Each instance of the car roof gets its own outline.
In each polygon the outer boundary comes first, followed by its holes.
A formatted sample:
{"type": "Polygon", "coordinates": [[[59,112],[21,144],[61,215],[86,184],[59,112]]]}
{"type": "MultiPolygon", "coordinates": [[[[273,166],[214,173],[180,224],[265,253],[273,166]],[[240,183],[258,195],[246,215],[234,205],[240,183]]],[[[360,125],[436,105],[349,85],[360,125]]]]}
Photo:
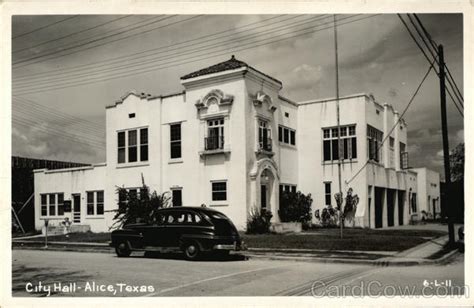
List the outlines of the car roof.
{"type": "Polygon", "coordinates": [[[159,211],[175,211],[188,210],[197,212],[220,213],[219,211],[210,208],[200,207],[182,206],[178,206],[180,207],[172,207],[164,208],[160,208],[159,211]]]}

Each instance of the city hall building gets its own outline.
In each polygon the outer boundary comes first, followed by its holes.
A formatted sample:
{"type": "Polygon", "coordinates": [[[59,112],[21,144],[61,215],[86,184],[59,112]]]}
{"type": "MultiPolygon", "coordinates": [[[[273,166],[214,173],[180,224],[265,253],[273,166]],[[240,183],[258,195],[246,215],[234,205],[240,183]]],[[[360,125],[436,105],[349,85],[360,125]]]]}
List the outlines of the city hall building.
{"type": "Polygon", "coordinates": [[[360,199],[355,216],[355,226],[374,228],[407,224],[411,214],[417,212],[417,174],[407,169],[407,126],[390,104],[379,104],[372,95],[356,94],[340,98],[340,130],[337,129],[336,104],[335,99],[322,99],[299,102],[281,96],[282,82],[233,57],[229,60],[180,77],[184,92],[168,95],[158,96],[130,91],[106,109],[106,162],[89,166],[56,170],[35,169],[35,225],[40,230],[47,218],[49,225],[58,225],[68,216],[75,226],[82,226],[95,232],[108,231],[113,223],[113,210],[118,207],[117,187],[123,187],[138,193],[143,179],[153,192],[170,192],[173,206],[208,206],[224,213],[231,218],[239,229],[244,229],[250,210],[264,208],[271,210],[274,222],[279,222],[279,196],[282,191],[300,191],[313,196],[312,213],[329,205],[335,206],[334,194],[338,191],[338,157],[342,158],[342,187],[344,194],[350,187],[360,199]],[[342,141],[339,149],[338,134],[342,141]],[[380,146],[387,135],[387,140],[380,146]]]}

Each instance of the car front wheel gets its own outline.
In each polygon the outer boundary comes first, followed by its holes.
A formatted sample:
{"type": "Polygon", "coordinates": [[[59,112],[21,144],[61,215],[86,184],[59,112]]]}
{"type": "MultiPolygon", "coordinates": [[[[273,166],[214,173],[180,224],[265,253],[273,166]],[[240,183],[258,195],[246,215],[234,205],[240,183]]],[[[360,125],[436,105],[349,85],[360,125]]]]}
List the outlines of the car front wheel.
{"type": "Polygon", "coordinates": [[[184,252],[186,259],[191,260],[197,260],[199,257],[201,253],[201,250],[197,242],[189,242],[184,245],[184,252]]]}
{"type": "Polygon", "coordinates": [[[130,256],[131,252],[131,250],[127,242],[121,242],[116,246],[115,250],[118,257],[126,257],[130,256]]]}

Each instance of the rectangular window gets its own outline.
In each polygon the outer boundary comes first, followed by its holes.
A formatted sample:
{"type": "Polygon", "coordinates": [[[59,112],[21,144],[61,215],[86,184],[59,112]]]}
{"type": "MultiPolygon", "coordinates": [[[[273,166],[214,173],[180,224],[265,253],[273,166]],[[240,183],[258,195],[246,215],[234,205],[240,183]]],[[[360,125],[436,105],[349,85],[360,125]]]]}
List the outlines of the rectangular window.
{"type": "Polygon", "coordinates": [[[293,184],[280,184],[280,194],[282,194],[284,192],[289,192],[296,193],[297,189],[297,186],[293,184]]]}
{"type": "Polygon", "coordinates": [[[94,215],[94,192],[87,192],[87,215],[94,215]]]}
{"type": "Polygon", "coordinates": [[[207,123],[207,136],[205,139],[205,150],[214,150],[223,149],[224,147],[224,121],[223,117],[218,119],[208,120],[207,123]]]}
{"type": "Polygon", "coordinates": [[[148,161],[148,130],[147,128],[144,128],[140,129],[140,161],[148,161]]]}
{"type": "Polygon", "coordinates": [[[118,132],[117,136],[118,152],[118,163],[125,163],[125,132],[118,132]]]}
{"type": "Polygon", "coordinates": [[[367,133],[368,153],[369,159],[374,161],[379,162],[382,160],[382,156],[381,145],[383,137],[383,133],[375,128],[369,125],[367,125],[367,133]]]}
{"type": "Polygon", "coordinates": [[[174,124],[170,125],[170,143],[171,159],[180,158],[181,158],[182,153],[181,152],[181,123],[177,123],[179,124],[174,124]]]}
{"type": "Polygon", "coordinates": [[[355,125],[351,125],[347,126],[340,126],[340,145],[339,147],[338,137],[339,133],[337,128],[323,128],[323,161],[337,161],[340,154],[342,160],[348,159],[351,160],[357,158],[357,144],[356,129],[355,125]]]}
{"type": "Polygon", "coordinates": [[[389,167],[395,168],[395,158],[394,139],[393,137],[389,137],[389,167]]]}
{"type": "MultiPolygon", "coordinates": [[[[88,191],[87,194],[87,215],[103,215],[104,213],[104,192],[102,191],[88,191]]],[[[119,202],[123,202],[123,200],[120,200],[120,195],[119,197],[119,202]]]]}
{"type": "Polygon", "coordinates": [[[286,144],[292,145],[296,145],[296,131],[290,128],[285,127],[283,126],[279,126],[279,141],[286,144]]]}
{"type": "Polygon", "coordinates": [[[45,194],[41,194],[41,215],[43,216],[47,216],[47,195],[45,194]]]}
{"type": "Polygon", "coordinates": [[[135,130],[131,130],[129,131],[128,132],[128,162],[136,162],[137,160],[137,131],[135,130]]]}
{"type": "Polygon", "coordinates": [[[264,150],[267,151],[272,151],[272,146],[271,131],[267,122],[265,121],[260,120],[259,123],[259,134],[258,138],[259,144],[259,148],[264,150]]]}
{"type": "Polygon", "coordinates": [[[223,181],[221,182],[212,182],[212,200],[215,201],[223,201],[227,200],[227,182],[223,181]]]}
{"type": "Polygon", "coordinates": [[[407,169],[408,167],[408,153],[406,150],[406,144],[400,142],[400,168],[403,169],[407,169]]]}
{"type": "Polygon", "coordinates": [[[104,192],[102,191],[97,191],[96,200],[96,214],[99,215],[103,215],[104,213],[104,192]]]}
{"type": "Polygon", "coordinates": [[[55,216],[56,214],[56,194],[49,194],[49,216],[55,216]]]}
{"type": "Polygon", "coordinates": [[[173,207],[180,206],[182,206],[182,189],[172,189],[172,203],[173,207]]]}
{"type": "Polygon", "coordinates": [[[58,209],[58,216],[63,216],[64,214],[64,194],[62,193],[58,193],[57,197],[58,201],[58,205],[57,203],[58,209]]]}
{"type": "Polygon", "coordinates": [[[140,129],[136,129],[124,131],[117,132],[117,146],[118,150],[117,155],[117,159],[118,163],[131,163],[139,161],[148,161],[148,128],[142,128],[140,129]]]}
{"type": "Polygon", "coordinates": [[[325,189],[325,205],[331,205],[332,198],[331,197],[331,182],[326,182],[324,183],[325,189]]]}

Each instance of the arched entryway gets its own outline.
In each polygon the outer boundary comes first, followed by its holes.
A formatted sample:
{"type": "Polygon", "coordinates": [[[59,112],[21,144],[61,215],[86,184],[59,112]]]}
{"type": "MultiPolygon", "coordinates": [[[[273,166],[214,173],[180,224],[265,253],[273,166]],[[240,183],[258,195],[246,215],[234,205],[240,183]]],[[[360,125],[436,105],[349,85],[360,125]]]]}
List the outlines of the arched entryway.
{"type": "Polygon", "coordinates": [[[250,213],[252,209],[259,210],[263,208],[271,211],[273,215],[272,222],[278,222],[279,220],[278,214],[279,204],[279,177],[276,165],[272,159],[268,158],[264,158],[255,162],[255,165],[250,174],[250,199],[251,201],[249,205],[248,212],[250,213]]]}

